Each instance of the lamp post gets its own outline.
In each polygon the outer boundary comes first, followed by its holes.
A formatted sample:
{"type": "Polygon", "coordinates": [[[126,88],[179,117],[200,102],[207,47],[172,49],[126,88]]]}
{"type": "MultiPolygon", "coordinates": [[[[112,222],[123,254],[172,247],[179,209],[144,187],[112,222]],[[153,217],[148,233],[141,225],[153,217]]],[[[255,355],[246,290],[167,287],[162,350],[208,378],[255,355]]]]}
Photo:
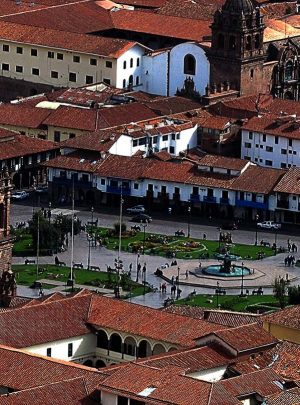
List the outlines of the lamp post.
{"type": "Polygon", "coordinates": [[[244,291],[243,293],[244,289],[244,264],[242,261],[242,275],[241,288],[241,292],[240,296],[243,297],[244,295],[244,291]]]}
{"type": "Polygon", "coordinates": [[[144,286],[143,291],[143,295],[145,295],[146,291],[146,263],[145,263],[142,270],[143,286],[144,286]]]}
{"type": "Polygon", "coordinates": [[[144,256],[145,246],[145,230],[148,225],[147,223],[143,223],[141,220],[141,225],[143,228],[143,248],[142,253],[144,256]]]}
{"type": "Polygon", "coordinates": [[[274,248],[274,252],[276,256],[277,253],[277,230],[278,230],[276,226],[275,229],[275,233],[274,248]]]}
{"type": "Polygon", "coordinates": [[[256,226],[255,239],[255,246],[257,246],[258,242],[258,228],[257,223],[258,225],[259,216],[257,213],[255,217],[256,222],[256,226]]]}
{"type": "Polygon", "coordinates": [[[219,306],[219,282],[217,282],[216,297],[217,295],[217,309],[219,306]]]}
{"type": "Polygon", "coordinates": [[[51,202],[49,202],[47,215],[48,217],[49,224],[50,224],[51,218],[51,204],[52,206],[51,202]]]}
{"type": "Polygon", "coordinates": [[[191,217],[191,206],[189,205],[187,209],[188,215],[188,226],[187,233],[187,237],[190,238],[190,233],[191,217]]]}
{"type": "Polygon", "coordinates": [[[138,251],[136,262],[136,282],[138,282],[139,276],[139,266],[140,268],[139,264],[140,254],[138,251]]]}
{"type": "Polygon", "coordinates": [[[90,235],[88,235],[88,260],[87,267],[89,271],[90,269],[91,252],[91,244],[92,240],[93,224],[93,212],[94,210],[92,206],[91,209],[91,228],[90,235]]]}

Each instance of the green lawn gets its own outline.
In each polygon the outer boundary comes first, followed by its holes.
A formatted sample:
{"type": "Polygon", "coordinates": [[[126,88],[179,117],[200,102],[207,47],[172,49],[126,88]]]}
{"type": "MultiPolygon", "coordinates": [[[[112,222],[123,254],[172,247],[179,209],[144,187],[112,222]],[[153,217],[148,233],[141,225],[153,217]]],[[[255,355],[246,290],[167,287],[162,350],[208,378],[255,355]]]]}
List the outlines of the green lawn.
{"type": "MultiPolygon", "coordinates": [[[[43,265],[39,266],[40,269],[44,269],[44,271],[39,271],[38,278],[36,274],[36,265],[13,265],[12,268],[16,275],[17,284],[29,286],[36,280],[43,279],[61,281],[66,283],[69,277],[70,271],[70,267],[58,267],[54,265],[43,265]]],[[[89,271],[85,269],[74,269],[75,281],[78,284],[93,286],[95,287],[112,288],[116,285],[117,281],[116,273],[112,273],[110,280],[107,272],[99,272],[89,271]]],[[[139,295],[143,294],[144,288],[142,285],[131,280],[129,286],[128,283],[123,286],[121,281],[120,284],[125,292],[131,290],[131,296],[139,295]]],[[[152,291],[148,286],[146,292],[152,291]]],[[[52,286],[44,288],[54,288],[52,286]]]]}
{"type": "Polygon", "coordinates": [[[277,307],[278,302],[274,296],[270,295],[263,295],[259,296],[255,295],[254,296],[250,295],[246,297],[242,297],[231,295],[219,295],[218,298],[216,294],[212,295],[197,295],[191,299],[183,299],[176,301],[176,305],[184,305],[197,306],[207,308],[214,309],[218,308],[218,303],[221,309],[226,309],[234,311],[249,312],[256,313],[258,309],[264,309],[271,310],[277,307]],[[208,302],[212,300],[212,303],[208,302]]]}
{"type": "MultiPolygon", "coordinates": [[[[167,257],[172,257],[173,251],[178,259],[194,259],[205,258],[208,254],[211,259],[219,252],[219,242],[211,240],[202,240],[194,238],[190,238],[174,236],[167,236],[158,234],[148,233],[145,234],[145,246],[143,242],[144,236],[143,232],[137,232],[136,235],[127,234],[122,236],[121,247],[123,251],[129,251],[133,252],[142,251],[144,246],[145,253],[167,257]]],[[[243,260],[250,259],[254,260],[258,258],[258,253],[263,253],[266,257],[274,255],[274,252],[271,248],[258,246],[233,243],[230,249],[230,253],[241,257],[243,260]]],[[[118,249],[119,240],[117,236],[108,236],[108,228],[96,228],[96,233],[108,249],[118,249]]]]}

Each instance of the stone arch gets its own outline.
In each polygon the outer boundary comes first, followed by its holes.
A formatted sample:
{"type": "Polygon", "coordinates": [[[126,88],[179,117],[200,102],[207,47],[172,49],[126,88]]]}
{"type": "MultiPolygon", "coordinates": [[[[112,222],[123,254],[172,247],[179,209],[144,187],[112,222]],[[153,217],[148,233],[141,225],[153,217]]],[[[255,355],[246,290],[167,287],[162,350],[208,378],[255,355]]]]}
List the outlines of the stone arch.
{"type": "Polygon", "coordinates": [[[168,351],[168,352],[175,351],[178,349],[175,347],[170,347],[168,351]]]}
{"type": "Polygon", "coordinates": [[[139,342],[138,351],[138,357],[142,358],[150,356],[152,353],[151,347],[150,343],[146,340],[143,340],[139,342]]]}
{"type": "Polygon", "coordinates": [[[285,68],[285,80],[287,80],[288,81],[293,79],[293,64],[292,60],[288,60],[286,63],[285,68]]]}
{"type": "Polygon", "coordinates": [[[97,369],[101,368],[106,367],[106,365],[104,361],[99,359],[100,360],[97,360],[95,364],[95,368],[99,368],[97,369]]]}
{"type": "Polygon", "coordinates": [[[261,35],[257,34],[256,33],[254,43],[255,49],[259,49],[260,45],[260,36],[261,35]]]}
{"type": "Polygon", "coordinates": [[[109,340],[108,339],[107,333],[103,330],[99,330],[97,333],[97,347],[102,348],[108,350],[109,345],[108,344],[109,340]]]}
{"type": "Polygon", "coordinates": [[[186,54],[184,58],[184,74],[193,75],[197,74],[196,73],[196,60],[194,56],[190,54],[186,54]]]}
{"type": "Polygon", "coordinates": [[[110,337],[110,350],[121,353],[122,351],[122,339],[120,335],[116,333],[113,333],[110,337]]]}
{"type": "Polygon", "coordinates": [[[92,360],[88,359],[89,360],[84,361],[83,365],[89,367],[93,367],[93,363],[92,360]]]}
{"type": "Polygon", "coordinates": [[[159,355],[157,354],[165,353],[166,351],[165,347],[162,344],[158,343],[154,345],[153,350],[153,355],[159,355]]]}
{"type": "Polygon", "coordinates": [[[124,341],[124,354],[132,356],[135,356],[136,354],[136,348],[137,346],[136,341],[133,337],[129,336],[127,336],[124,341]]]}

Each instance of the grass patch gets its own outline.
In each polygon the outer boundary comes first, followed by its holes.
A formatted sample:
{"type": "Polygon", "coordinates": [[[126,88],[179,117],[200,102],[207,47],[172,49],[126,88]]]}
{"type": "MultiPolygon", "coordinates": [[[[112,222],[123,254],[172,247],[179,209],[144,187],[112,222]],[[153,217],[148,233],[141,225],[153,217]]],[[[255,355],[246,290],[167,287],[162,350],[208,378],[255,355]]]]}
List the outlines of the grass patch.
{"type": "MultiPolygon", "coordinates": [[[[66,283],[69,277],[70,271],[70,267],[58,267],[54,265],[44,265],[39,267],[44,270],[39,272],[38,277],[36,271],[36,265],[13,265],[12,268],[16,276],[17,283],[21,285],[30,286],[34,281],[42,279],[60,281],[66,283]]],[[[78,284],[93,286],[96,289],[101,287],[110,289],[117,285],[117,275],[114,273],[110,274],[106,272],[96,272],[83,269],[74,269],[75,281],[78,284]]],[[[131,296],[135,296],[143,294],[144,286],[131,280],[126,284],[119,283],[125,292],[131,290],[131,296]]],[[[146,293],[152,290],[148,287],[146,287],[146,293]]],[[[49,284],[49,287],[44,288],[53,288],[54,285],[49,284]]]]}
{"type": "Polygon", "coordinates": [[[217,300],[221,309],[226,309],[234,311],[247,312],[256,312],[256,308],[253,306],[257,305],[257,310],[261,306],[265,306],[273,309],[277,307],[278,303],[275,297],[271,295],[264,295],[260,296],[254,295],[250,295],[246,297],[233,296],[225,295],[227,296],[207,295],[197,295],[190,299],[183,299],[176,301],[176,305],[182,305],[199,306],[205,308],[218,309],[217,300]],[[248,307],[253,305],[252,309],[248,307]],[[208,302],[209,299],[212,303],[208,302]]]}

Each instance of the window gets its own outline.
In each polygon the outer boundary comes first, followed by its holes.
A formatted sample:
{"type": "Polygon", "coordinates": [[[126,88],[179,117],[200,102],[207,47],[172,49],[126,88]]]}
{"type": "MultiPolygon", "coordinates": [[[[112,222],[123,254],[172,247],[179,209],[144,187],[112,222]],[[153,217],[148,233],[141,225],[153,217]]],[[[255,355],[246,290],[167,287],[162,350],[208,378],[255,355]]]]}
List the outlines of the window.
{"type": "Polygon", "coordinates": [[[161,191],[162,193],[166,193],[167,189],[166,190],[166,186],[161,186],[161,191]]]}
{"type": "Polygon", "coordinates": [[[140,147],[141,146],[142,146],[146,144],[146,138],[144,137],[145,138],[140,138],[138,143],[140,147]]]}
{"type": "Polygon", "coordinates": [[[118,396],[117,403],[117,405],[128,405],[128,398],[122,396],[118,396]]]}
{"type": "Polygon", "coordinates": [[[252,39],[250,35],[249,34],[246,38],[246,50],[251,50],[252,48],[252,39]]]}
{"type": "Polygon", "coordinates": [[[258,49],[260,46],[260,38],[259,34],[256,34],[255,37],[255,45],[254,43],[255,49],[258,49]]]}
{"type": "Polygon", "coordinates": [[[245,142],[245,148],[251,148],[251,143],[247,142],[245,142]]]}
{"type": "Polygon", "coordinates": [[[297,153],[297,151],[293,151],[293,155],[296,155],[297,153]]]}
{"type": "Polygon", "coordinates": [[[106,64],[105,64],[107,68],[112,68],[112,62],[110,61],[106,61],[106,64]]]}
{"type": "Polygon", "coordinates": [[[220,33],[218,36],[217,46],[219,49],[223,49],[224,47],[224,35],[220,33]]]}
{"type": "Polygon", "coordinates": [[[38,53],[37,49],[31,49],[31,56],[37,56],[38,54],[38,53]]]}
{"type": "Polygon", "coordinates": [[[16,68],[15,67],[17,73],[23,73],[23,66],[21,66],[17,65],[16,68]]]}
{"type": "Polygon", "coordinates": [[[285,80],[287,80],[288,81],[293,79],[293,63],[292,61],[288,61],[286,64],[285,69],[285,80]]]}
{"type": "Polygon", "coordinates": [[[137,58],[137,61],[136,66],[139,67],[140,63],[140,58],[137,58]]]}
{"type": "Polygon", "coordinates": [[[176,136],[176,134],[174,133],[171,134],[171,139],[174,140],[175,140],[176,136]]]}
{"type": "Polygon", "coordinates": [[[69,72],[69,81],[72,82],[76,82],[77,77],[76,73],[69,72]]]}
{"type": "Polygon", "coordinates": [[[63,54],[61,53],[57,53],[57,59],[59,60],[63,60],[63,54]]]}
{"type": "Polygon", "coordinates": [[[39,75],[39,69],[37,68],[32,68],[32,75],[40,76],[39,75]]]}
{"type": "Polygon", "coordinates": [[[266,160],[265,163],[266,166],[272,166],[273,162],[270,160],[266,160]]]}
{"type": "Polygon", "coordinates": [[[16,53],[19,54],[23,54],[23,48],[21,47],[17,47],[16,49],[16,53]]]}
{"type": "Polygon", "coordinates": [[[60,142],[60,135],[61,137],[60,131],[54,131],[54,141],[56,142],[60,142]]]}
{"type": "Polygon", "coordinates": [[[126,81],[127,80],[123,79],[123,88],[127,87],[126,86],[126,81]]]}
{"type": "Polygon", "coordinates": [[[3,63],[2,64],[2,70],[5,71],[9,71],[9,64],[3,63]]]}
{"type": "Polygon", "coordinates": [[[162,140],[163,141],[168,141],[168,135],[163,135],[162,140]]]}
{"type": "Polygon", "coordinates": [[[275,144],[278,144],[278,140],[279,140],[278,136],[275,136],[275,144]]]}
{"type": "Polygon", "coordinates": [[[136,147],[138,145],[138,141],[137,140],[133,140],[133,147],[136,147]]]}
{"type": "Polygon", "coordinates": [[[76,55],[73,55],[73,62],[78,63],[80,63],[80,56],[76,55]]]}
{"type": "Polygon", "coordinates": [[[87,75],[86,76],[86,81],[85,79],[86,84],[91,84],[95,81],[94,80],[93,76],[87,75]]]}
{"type": "Polygon", "coordinates": [[[126,61],[124,61],[123,64],[123,69],[126,69],[126,61]]]}
{"type": "Polygon", "coordinates": [[[293,146],[293,141],[294,140],[290,139],[288,141],[288,146],[291,147],[293,146]]]}
{"type": "Polygon", "coordinates": [[[193,187],[192,195],[193,194],[194,195],[198,195],[199,193],[199,187],[195,187],[197,186],[193,187]]]}
{"type": "Polygon", "coordinates": [[[176,135],[176,139],[179,140],[180,140],[180,133],[177,133],[176,135]]]}
{"type": "Polygon", "coordinates": [[[69,139],[75,138],[76,136],[76,134],[74,133],[69,133],[69,139]]]}
{"type": "Polygon", "coordinates": [[[196,61],[193,55],[189,54],[184,57],[184,74],[193,75],[195,75],[196,69],[196,61]]]}
{"type": "Polygon", "coordinates": [[[111,84],[111,80],[106,78],[103,78],[103,82],[109,85],[111,84]]]}
{"type": "Polygon", "coordinates": [[[48,58],[52,58],[53,60],[54,56],[54,52],[52,51],[48,51],[48,58]]]}
{"type": "Polygon", "coordinates": [[[136,79],[136,86],[140,85],[139,84],[139,76],[137,76],[136,79]]]}
{"type": "Polygon", "coordinates": [[[58,72],[56,71],[51,71],[51,78],[53,78],[57,79],[58,77],[58,72]]]}
{"type": "Polygon", "coordinates": [[[281,163],[281,168],[286,168],[287,167],[286,163],[281,163]]]}
{"type": "Polygon", "coordinates": [[[131,86],[133,85],[133,75],[131,75],[129,76],[128,85],[131,86]]]}
{"type": "Polygon", "coordinates": [[[254,69],[250,69],[250,79],[253,79],[254,75],[254,69]]]}
{"type": "Polygon", "coordinates": [[[263,142],[266,142],[266,134],[263,134],[263,142]]]}
{"type": "Polygon", "coordinates": [[[253,132],[250,131],[249,134],[249,140],[252,140],[253,138],[253,132]]]}
{"type": "Polygon", "coordinates": [[[174,146],[170,146],[169,151],[170,154],[174,154],[175,153],[175,149],[174,146]]]}
{"type": "Polygon", "coordinates": [[[72,357],[73,355],[73,343],[69,343],[68,346],[68,357],[72,357]]]}
{"type": "Polygon", "coordinates": [[[130,68],[134,67],[133,66],[133,58],[131,58],[130,61],[130,68]]]}
{"type": "Polygon", "coordinates": [[[90,61],[90,65],[95,66],[97,66],[97,59],[93,58],[91,58],[90,61]]]}
{"type": "Polygon", "coordinates": [[[269,146],[266,146],[266,151],[269,152],[273,152],[273,147],[269,146]]]}
{"type": "Polygon", "coordinates": [[[137,190],[138,190],[139,186],[139,184],[138,183],[134,183],[134,189],[137,190]]]}
{"type": "Polygon", "coordinates": [[[286,155],[287,153],[287,149],[281,149],[281,154],[282,154],[286,155]]]}
{"type": "Polygon", "coordinates": [[[5,44],[3,44],[2,48],[4,52],[9,52],[9,45],[5,44]]]}
{"type": "Polygon", "coordinates": [[[105,185],[106,183],[105,179],[101,179],[101,185],[105,185]]]}
{"type": "Polygon", "coordinates": [[[51,357],[52,352],[51,354],[52,351],[51,348],[47,348],[46,353],[47,357],[51,357]]]}
{"type": "Polygon", "coordinates": [[[157,144],[158,140],[158,136],[154,136],[152,142],[153,144],[157,144]]]}

